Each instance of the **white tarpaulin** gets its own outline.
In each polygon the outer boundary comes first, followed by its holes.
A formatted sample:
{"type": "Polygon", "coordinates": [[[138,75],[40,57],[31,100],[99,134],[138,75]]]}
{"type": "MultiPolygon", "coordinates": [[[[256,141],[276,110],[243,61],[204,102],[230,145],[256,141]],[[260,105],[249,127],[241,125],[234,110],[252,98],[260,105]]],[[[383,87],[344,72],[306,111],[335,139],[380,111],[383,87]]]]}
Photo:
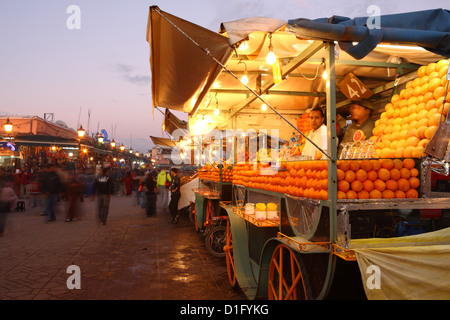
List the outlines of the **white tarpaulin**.
{"type": "Polygon", "coordinates": [[[367,298],[374,300],[450,300],[450,227],[439,231],[416,235],[397,238],[352,240],[352,248],[355,252],[367,298]]]}

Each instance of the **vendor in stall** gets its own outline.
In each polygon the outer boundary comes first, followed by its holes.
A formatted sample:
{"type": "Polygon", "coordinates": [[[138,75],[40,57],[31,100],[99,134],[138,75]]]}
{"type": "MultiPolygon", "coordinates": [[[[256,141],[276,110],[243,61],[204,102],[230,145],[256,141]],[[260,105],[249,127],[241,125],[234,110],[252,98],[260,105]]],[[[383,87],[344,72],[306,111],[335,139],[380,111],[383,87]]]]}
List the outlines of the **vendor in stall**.
{"type": "MultiPolygon", "coordinates": [[[[315,144],[320,148],[326,153],[327,149],[327,129],[324,123],[325,119],[324,113],[321,108],[317,107],[311,110],[309,116],[310,123],[311,129],[307,137],[315,144]]],[[[309,156],[313,160],[318,160],[324,157],[323,153],[319,150],[307,139],[302,153],[303,156],[309,156]]]]}
{"type": "Polygon", "coordinates": [[[358,101],[352,101],[349,109],[351,117],[352,123],[345,130],[344,136],[339,147],[338,155],[340,155],[342,148],[342,144],[354,141],[353,138],[356,131],[361,130],[364,134],[364,139],[368,139],[372,136],[372,132],[374,128],[374,123],[371,118],[371,114],[374,109],[374,106],[370,100],[365,99],[358,101]]]}

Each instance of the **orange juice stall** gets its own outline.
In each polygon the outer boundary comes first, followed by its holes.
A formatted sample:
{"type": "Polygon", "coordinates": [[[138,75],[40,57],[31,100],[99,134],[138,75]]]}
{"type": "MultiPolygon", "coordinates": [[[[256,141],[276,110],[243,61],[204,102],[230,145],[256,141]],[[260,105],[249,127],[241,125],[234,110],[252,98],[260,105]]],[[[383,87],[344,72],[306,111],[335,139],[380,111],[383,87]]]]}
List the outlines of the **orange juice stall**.
{"type": "Polygon", "coordinates": [[[152,89],[153,106],[186,112],[189,116],[189,136],[182,138],[187,141],[215,140],[220,147],[218,156],[200,149],[193,159],[206,159],[198,166],[224,182],[223,164],[232,169],[231,186],[231,201],[221,201],[219,205],[227,214],[226,240],[223,248],[231,285],[240,287],[249,299],[331,299],[335,298],[402,299],[450,299],[450,283],[446,271],[449,260],[450,236],[449,222],[450,196],[446,187],[449,170],[448,71],[450,51],[447,45],[449,12],[441,9],[379,17],[380,28],[370,25],[371,17],[358,18],[300,19],[285,21],[268,18],[252,18],[222,23],[218,34],[162,11],[157,7],[150,7],[148,41],[151,47],[152,89]],[[326,142],[312,139],[313,112],[318,108],[324,112],[326,142]],[[370,111],[372,126],[368,132],[351,114],[355,104],[370,111]],[[308,143],[312,144],[314,153],[306,154],[308,143]],[[400,274],[396,266],[409,271],[400,274]]]}

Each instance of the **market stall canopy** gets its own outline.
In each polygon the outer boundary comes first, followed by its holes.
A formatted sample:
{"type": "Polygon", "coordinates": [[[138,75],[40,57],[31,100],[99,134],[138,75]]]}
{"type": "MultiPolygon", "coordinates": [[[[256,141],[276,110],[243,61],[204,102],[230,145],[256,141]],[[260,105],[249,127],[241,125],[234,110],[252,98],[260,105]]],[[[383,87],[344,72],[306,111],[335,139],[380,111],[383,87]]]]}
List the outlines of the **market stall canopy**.
{"type": "Polygon", "coordinates": [[[183,112],[190,112],[201,98],[202,88],[210,86],[220,71],[220,67],[197,46],[190,39],[194,40],[201,48],[207,48],[208,52],[219,61],[225,63],[231,52],[232,48],[229,47],[227,38],[221,35],[179,18],[162,11],[157,6],[151,6],[149,16],[147,34],[147,40],[151,47],[151,55],[150,59],[152,74],[152,96],[154,108],[159,106],[183,112]]]}
{"type": "Polygon", "coordinates": [[[167,147],[174,147],[176,146],[175,142],[170,139],[165,138],[157,137],[150,136],[151,139],[154,144],[157,145],[167,147]]]}
{"type": "MultiPolygon", "coordinates": [[[[163,13],[165,18],[151,7],[148,37],[151,49],[153,107],[160,106],[189,113],[189,129],[204,133],[210,130],[265,128],[269,130],[278,129],[280,138],[288,140],[292,134],[293,128],[286,124],[286,120],[295,125],[299,116],[311,108],[325,104],[326,94],[326,83],[323,76],[327,54],[327,42],[337,42],[335,54],[335,72],[337,86],[349,73],[353,74],[364,83],[381,103],[389,98],[393,88],[417,76],[416,71],[420,66],[435,62],[450,54],[449,43],[450,30],[447,10],[435,10],[381,17],[382,30],[374,31],[362,23],[369,18],[352,19],[339,17],[313,20],[301,19],[286,21],[260,17],[221,23],[220,34],[215,34],[176,17],[163,13]],[[275,84],[272,67],[265,60],[271,48],[278,59],[282,81],[275,84]],[[206,49],[212,52],[213,44],[220,48],[219,57],[223,67],[211,59],[206,49]],[[269,108],[265,111],[260,110],[265,102],[277,110],[284,119],[269,108]],[[198,40],[200,48],[193,44],[182,32],[198,40]],[[239,79],[245,74],[249,83],[245,86],[239,79]],[[170,19],[178,29],[164,19],[170,19]],[[221,114],[213,114],[216,107],[221,114]],[[206,34],[213,40],[206,41],[206,34]]],[[[338,111],[344,114],[348,99],[342,91],[338,91],[336,98],[338,111]]]]}
{"type": "Polygon", "coordinates": [[[187,131],[188,129],[188,124],[186,121],[178,119],[176,116],[167,109],[166,109],[165,113],[164,124],[164,131],[165,131],[171,135],[172,135],[175,130],[182,130],[187,131]]]}

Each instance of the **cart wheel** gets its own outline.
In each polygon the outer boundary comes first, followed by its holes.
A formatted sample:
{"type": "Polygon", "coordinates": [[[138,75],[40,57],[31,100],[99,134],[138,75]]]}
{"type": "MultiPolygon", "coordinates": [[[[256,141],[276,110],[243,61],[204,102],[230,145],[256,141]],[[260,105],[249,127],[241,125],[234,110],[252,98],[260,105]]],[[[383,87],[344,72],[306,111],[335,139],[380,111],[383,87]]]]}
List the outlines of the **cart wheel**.
{"type": "Polygon", "coordinates": [[[269,300],[307,300],[312,298],[309,284],[305,270],[301,261],[292,250],[292,249],[283,244],[279,244],[276,248],[272,256],[269,270],[268,289],[268,296],[269,300]]]}
{"type": "Polygon", "coordinates": [[[237,284],[236,274],[235,269],[233,255],[232,235],[231,231],[230,222],[228,219],[226,229],[226,241],[225,245],[223,249],[225,251],[226,255],[226,261],[228,277],[230,284],[233,288],[235,288],[237,284]]]}
{"type": "Polygon", "coordinates": [[[225,257],[225,251],[223,250],[226,240],[226,227],[221,225],[219,225],[214,227],[206,234],[205,239],[205,245],[208,252],[212,255],[218,257],[225,257]]]}

